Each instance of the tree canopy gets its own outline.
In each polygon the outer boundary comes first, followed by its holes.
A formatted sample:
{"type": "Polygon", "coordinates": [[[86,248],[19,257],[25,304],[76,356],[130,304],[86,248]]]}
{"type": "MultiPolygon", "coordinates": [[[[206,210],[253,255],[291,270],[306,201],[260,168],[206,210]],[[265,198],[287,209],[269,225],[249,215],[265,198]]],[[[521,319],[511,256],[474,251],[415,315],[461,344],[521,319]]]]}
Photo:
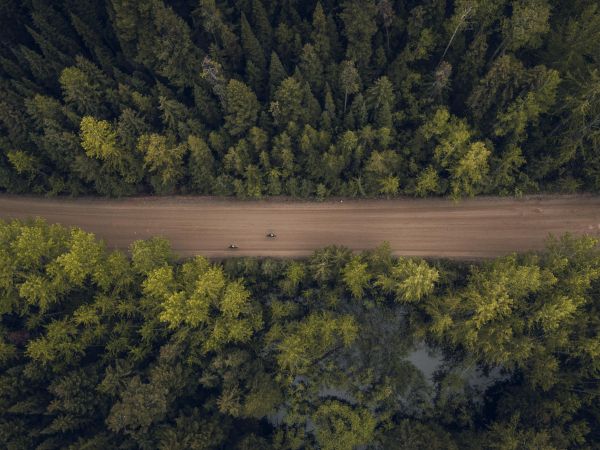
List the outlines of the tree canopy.
{"type": "Polygon", "coordinates": [[[600,187],[599,109],[600,100],[600,8],[595,0],[433,0],[425,3],[406,0],[311,0],[302,2],[265,0],[150,0],[139,4],[121,0],[6,1],[2,2],[2,39],[0,43],[0,191],[23,193],[120,196],[142,193],[198,193],[255,198],[272,195],[319,198],[345,196],[447,195],[456,198],[481,194],[517,195],[542,191],[598,191],[600,187]]]}
{"type": "Polygon", "coordinates": [[[129,253],[111,252],[90,233],[37,221],[0,223],[0,387],[0,438],[6,448],[276,449],[434,448],[439,449],[524,448],[593,449],[600,438],[599,334],[600,254],[596,238],[553,237],[542,252],[508,256],[472,264],[393,257],[387,245],[357,255],[339,246],[321,249],[305,260],[234,258],[217,263],[202,257],[178,261],[167,240],[156,238],[132,243],[129,253]]]}

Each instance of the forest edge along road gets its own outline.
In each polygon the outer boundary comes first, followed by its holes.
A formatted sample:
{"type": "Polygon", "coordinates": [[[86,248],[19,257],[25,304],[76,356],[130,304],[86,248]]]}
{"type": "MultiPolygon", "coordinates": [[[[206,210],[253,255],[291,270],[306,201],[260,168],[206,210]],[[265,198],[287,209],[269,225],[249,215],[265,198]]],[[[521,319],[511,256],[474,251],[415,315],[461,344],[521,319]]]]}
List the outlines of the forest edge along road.
{"type": "Polygon", "coordinates": [[[530,196],[522,199],[481,197],[454,202],[444,199],[345,200],[318,203],[275,199],[256,201],[245,201],[199,197],[140,197],[109,200],[96,198],[62,199],[7,195],[0,195],[0,219],[41,217],[52,223],[81,227],[103,239],[109,248],[127,249],[134,240],[162,236],[170,240],[174,251],[181,256],[200,254],[210,257],[246,256],[299,257],[308,256],[316,249],[333,244],[346,246],[356,251],[373,248],[388,240],[395,255],[473,259],[499,256],[513,252],[541,249],[547,237],[564,233],[600,235],[600,197],[580,195],[564,196],[530,196]],[[265,236],[270,231],[276,232],[276,239],[265,236]],[[227,249],[232,242],[239,246],[234,250],[227,249]]]}
{"type": "Polygon", "coordinates": [[[521,199],[482,197],[455,202],[444,199],[418,199],[325,201],[321,203],[284,200],[243,201],[202,197],[140,197],[108,200],[97,198],[64,199],[0,195],[0,219],[43,217],[47,222],[79,227],[95,234],[106,242],[109,248],[127,249],[134,240],[162,236],[170,240],[174,251],[181,256],[200,254],[210,257],[245,256],[300,257],[309,255],[316,249],[329,245],[342,245],[358,251],[373,248],[387,240],[395,255],[465,259],[493,257],[513,252],[541,249],[547,237],[564,233],[600,235],[600,196],[534,196],[521,199]],[[276,240],[265,236],[270,230],[277,233],[276,240]],[[239,247],[232,251],[227,247],[233,242],[239,247]]]}

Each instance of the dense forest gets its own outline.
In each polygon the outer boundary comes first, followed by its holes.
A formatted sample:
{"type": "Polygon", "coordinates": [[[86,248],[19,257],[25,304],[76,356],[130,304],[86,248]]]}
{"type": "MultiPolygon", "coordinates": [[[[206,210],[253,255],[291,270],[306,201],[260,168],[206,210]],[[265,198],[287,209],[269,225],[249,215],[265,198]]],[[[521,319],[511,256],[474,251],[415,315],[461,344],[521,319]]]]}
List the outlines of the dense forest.
{"type": "Polygon", "coordinates": [[[139,193],[199,193],[253,198],[276,195],[324,198],[330,195],[352,196],[441,195],[456,197],[480,194],[516,195],[539,191],[599,191],[600,185],[600,5],[594,0],[173,0],[0,0],[0,190],[21,193],[127,195],[139,193]]]}
{"type": "Polygon", "coordinates": [[[392,257],[386,245],[358,255],[338,246],[318,250],[307,260],[232,258],[217,264],[201,257],[178,261],[164,238],[133,242],[128,255],[108,251],[92,234],[39,221],[0,223],[0,441],[6,449],[239,449],[313,449],[332,450],[371,449],[450,450],[593,449],[600,440],[600,254],[594,238],[549,239],[546,250],[537,254],[513,255],[475,264],[392,257]],[[440,363],[427,375],[419,366],[429,351],[440,363]]]}
{"type": "MultiPolygon", "coordinates": [[[[344,247],[327,247],[302,260],[240,258],[212,261],[202,256],[181,260],[161,237],[134,242],[126,253],[111,250],[91,233],[38,220],[0,222],[0,447],[9,449],[316,450],[447,450],[596,449],[600,440],[600,248],[595,237],[550,237],[543,251],[472,262],[394,257],[388,244],[357,254],[344,247]]],[[[536,192],[600,192],[600,3],[591,0],[0,0],[0,192],[65,195],[203,194],[254,199],[281,195],[304,198],[351,197],[514,195],[536,192]]]]}

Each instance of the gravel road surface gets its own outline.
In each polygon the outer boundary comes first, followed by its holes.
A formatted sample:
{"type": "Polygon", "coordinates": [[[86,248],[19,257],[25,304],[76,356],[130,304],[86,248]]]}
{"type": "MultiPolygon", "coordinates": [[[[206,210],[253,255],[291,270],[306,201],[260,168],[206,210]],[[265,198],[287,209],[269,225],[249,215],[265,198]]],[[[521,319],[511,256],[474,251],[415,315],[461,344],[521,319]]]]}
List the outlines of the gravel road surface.
{"type": "Polygon", "coordinates": [[[331,201],[319,203],[284,200],[244,201],[198,197],[145,197],[110,200],[90,198],[62,199],[0,195],[0,219],[42,217],[49,222],[77,226],[94,233],[105,241],[110,248],[126,249],[132,241],[158,235],[168,238],[176,252],[183,256],[202,254],[209,257],[244,256],[302,257],[321,247],[333,244],[343,245],[358,250],[372,248],[387,240],[396,255],[471,259],[492,257],[512,252],[540,249],[549,234],[559,235],[565,233],[600,235],[600,196],[539,196],[520,199],[483,197],[456,202],[440,199],[357,200],[331,201]],[[272,231],[278,235],[273,239],[267,238],[266,234],[272,231]],[[231,243],[238,245],[238,249],[228,250],[231,243]]]}

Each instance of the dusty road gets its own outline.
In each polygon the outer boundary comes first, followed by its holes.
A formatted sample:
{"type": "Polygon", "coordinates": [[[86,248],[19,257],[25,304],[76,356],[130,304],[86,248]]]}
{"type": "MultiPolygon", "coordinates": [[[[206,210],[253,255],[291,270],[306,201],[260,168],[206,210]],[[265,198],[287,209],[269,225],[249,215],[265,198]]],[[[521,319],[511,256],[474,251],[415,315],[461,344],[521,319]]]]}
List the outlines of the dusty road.
{"type": "Polygon", "coordinates": [[[42,217],[53,223],[78,226],[104,239],[109,247],[126,249],[133,240],[159,235],[170,239],[174,250],[181,255],[202,254],[211,257],[252,255],[258,256],[295,257],[308,255],[315,249],[332,244],[344,245],[356,250],[372,248],[385,241],[389,242],[396,255],[462,258],[468,259],[497,256],[512,252],[540,249],[549,233],[557,235],[565,233],[600,235],[600,197],[582,196],[536,197],[521,199],[476,198],[454,203],[448,200],[375,200],[314,203],[270,200],[255,202],[186,197],[161,198],[153,197],[113,200],[90,199],[64,200],[0,195],[0,219],[42,217]],[[270,231],[277,233],[277,239],[269,239],[265,236],[270,231]],[[237,243],[239,250],[227,250],[229,243],[237,243]]]}

